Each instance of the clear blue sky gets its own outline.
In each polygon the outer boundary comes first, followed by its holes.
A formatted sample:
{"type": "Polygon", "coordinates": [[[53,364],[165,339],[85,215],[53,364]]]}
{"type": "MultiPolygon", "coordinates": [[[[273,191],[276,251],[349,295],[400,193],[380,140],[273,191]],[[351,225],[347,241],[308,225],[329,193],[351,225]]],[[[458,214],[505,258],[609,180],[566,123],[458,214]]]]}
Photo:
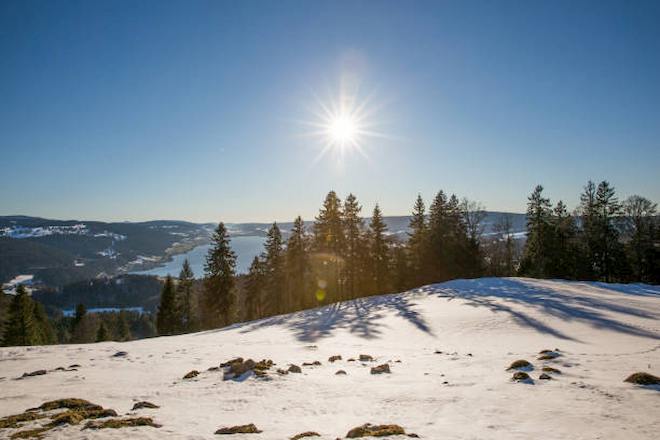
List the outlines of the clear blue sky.
{"type": "Polygon", "coordinates": [[[553,201],[561,197],[573,208],[586,179],[610,179],[622,198],[635,192],[660,202],[660,1],[529,1],[375,2],[311,1],[3,1],[0,11],[0,214],[23,214],[59,218],[134,220],[163,218],[199,221],[256,221],[289,220],[298,214],[312,219],[328,189],[336,189],[342,197],[352,190],[368,212],[378,200],[386,215],[408,214],[418,191],[428,200],[440,188],[481,201],[490,209],[523,212],[527,195],[536,183],[543,183],[553,201]],[[324,141],[307,135],[318,104],[335,99],[345,78],[358,85],[358,98],[368,99],[369,121],[382,136],[362,139],[365,156],[350,151],[340,160],[331,153],[316,161],[324,141]]]}

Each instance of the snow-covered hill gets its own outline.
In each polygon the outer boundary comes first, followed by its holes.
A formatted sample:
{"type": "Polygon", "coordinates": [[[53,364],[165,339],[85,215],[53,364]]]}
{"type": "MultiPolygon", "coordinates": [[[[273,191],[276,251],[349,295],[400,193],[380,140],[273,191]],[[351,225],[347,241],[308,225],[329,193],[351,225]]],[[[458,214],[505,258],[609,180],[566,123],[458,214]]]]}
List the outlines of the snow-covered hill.
{"type": "MultiPolygon", "coordinates": [[[[47,438],[213,438],[217,428],[254,423],[263,433],[234,435],[235,438],[284,439],[305,431],[317,431],[323,439],[343,438],[351,428],[367,423],[395,423],[425,439],[656,439],[660,430],[660,389],[622,382],[629,374],[639,371],[660,375],[660,286],[510,279],[457,280],[404,293],[364,299],[196,334],[120,343],[0,349],[0,417],[22,412],[50,400],[69,397],[83,398],[126,415],[151,417],[163,427],[81,430],[85,423],[59,426],[44,433],[47,438]],[[223,380],[222,370],[206,371],[238,356],[255,360],[272,359],[276,364],[261,379],[249,373],[236,380],[223,380]],[[529,360],[535,368],[528,372],[534,383],[513,383],[508,366],[517,359],[529,360]],[[562,374],[550,373],[551,380],[538,380],[544,365],[559,369],[562,374]],[[287,369],[291,363],[302,367],[302,374],[277,374],[277,368],[287,369]],[[370,375],[371,367],[388,363],[391,374],[370,375]],[[135,401],[150,401],[161,408],[132,410],[135,401]],[[14,380],[25,372],[46,369],[48,374],[14,380]],[[539,352],[547,349],[559,355],[556,359],[538,360],[539,352]],[[362,354],[373,356],[375,361],[351,361],[362,354]],[[195,378],[182,379],[191,369],[201,372],[195,378]],[[342,355],[342,360],[328,362],[332,355],[342,355]],[[319,360],[321,366],[301,366],[319,360]]],[[[20,429],[0,430],[3,439],[20,429]]],[[[41,420],[23,428],[45,424],[41,420]]]]}

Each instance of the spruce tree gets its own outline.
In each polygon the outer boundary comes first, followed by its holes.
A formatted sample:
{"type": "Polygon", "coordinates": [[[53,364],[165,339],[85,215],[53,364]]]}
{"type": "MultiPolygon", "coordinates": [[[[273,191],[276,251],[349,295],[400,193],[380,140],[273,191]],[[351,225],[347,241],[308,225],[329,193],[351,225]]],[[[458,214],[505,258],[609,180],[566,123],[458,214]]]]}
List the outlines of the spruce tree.
{"type": "Polygon", "coordinates": [[[285,258],[282,235],[277,223],[273,223],[267,234],[264,253],[261,255],[264,262],[265,276],[265,290],[262,299],[262,311],[267,315],[272,315],[285,312],[288,308],[285,296],[285,277],[284,268],[285,258]]]}
{"type": "Polygon", "coordinates": [[[619,231],[616,224],[620,219],[622,212],[622,207],[616,196],[614,188],[606,181],[602,181],[598,186],[596,193],[596,203],[598,214],[598,263],[600,275],[606,282],[613,281],[622,277],[627,271],[627,263],[623,249],[623,245],[619,242],[619,231]]]}
{"type": "Polygon", "coordinates": [[[527,238],[522,258],[520,270],[523,275],[542,278],[548,276],[549,267],[548,258],[551,252],[552,236],[550,223],[551,221],[551,207],[549,198],[543,197],[543,186],[537,185],[532,193],[528,198],[527,215],[527,238]]]}
{"type": "Polygon", "coordinates": [[[567,211],[565,204],[560,200],[554,209],[551,222],[552,230],[552,236],[550,247],[547,276],[558,278],[573,279],[577,277],[578,259],[578,252],[576,238],[576,230],[575,219],[567,211]]]}
{"type": "Polygon", "coordinates": [[[245,289],[245,320],[255,320],[263,317],[264,315],[262,310],[265,278],[266,271],[264,262],[257,256],[255,256],[250,267],[246,278],[245,289]]]}
{"type": "Polygon", "coordinates": [[[387,228],[378,204],[374,208],[369,226],[369,245],[371,281],[371,286],[370,293],[382,294],[389,290],[388,279],[390,261],[389,248],[386,236],[387,228]]]}
{"type": "Polygon", "coordinates": [[[286,246],[286,267],[287,287],[290,297],[289,304],[297,310],[301,310],[312,304],[311,300],[313,293],[309,285],[309,280],[310,264],[305,235],[304,222],[299,215],[294,221],[293,227],[286,246]]]}
{"type": "Polygon", "coordinates": [[[161,292],[160,303],[157,316],[157,329],[159,335],[171,335],[176,333],[178,325],[177,315],[176,292],[172,277],[168,275],[166,279],[161,292]]]}
{"type": "Polygon", "coordinates": [[[42,304],[36,301],[33,301],[34,305],[34,321],[36,325],[38,333],[39,344],[49,345],[58,343],[57,336],[53,327],[42,304]]]}
{"type": "Polygon", "coordinates": [[[349,194],[345,200],[342,215],[342,220],[344,233],[343,262],[344,260],[343,269],[345,282],[344,297],[350,299],[357,297],[358,290],[361,286],[361,281],[364,277],[362,253],[364,249],[364,241],[363,232],[364,224],[363,220],[360,216],[361,207],[353,194],[349,194]]]}
{"type": "Polygon", "coordinates": [[[188,259],[185,259],[180,273],[178,278],[177,289],[177,300],[180,310],[180,330],[184,332],[193,332],[198,329],[198,325],[193,300],[194,274],[190,266],[188,259]]]}
{"type": "Polygon", "coordinates": [[[205,326],[209,328],[230,324],[234,315],[235,300],[234,295],[236,256],[230,246],[230,240],[225,225],[221,221],[212,236],[212,245],[207,256],[205,268],[203,311],[205,326]]]}
{"type": "Polygon", "coordinates": [[[9,315],[5,330],[3,337],[3,345],[8,346],[22,346],[35,345],[40,343],[39,329],[34,317],[34,305],[33,301],[28,294],[24,286],[20,285],[16,288],[16,292],[9,307],[9,315]]]}
{"type": "Polygon", "coordinates": [[[427,280],[435,282],[445,281],[450,278],[450,226],[449,222],[450,218],[450,214],[447,197],[441,189],[436,195],[429,209],[428,238],[427,244],[428,248],[427,260],[425,265],[428,269],[427,276],[427,280]]]}
{"type": "Polygon", "coordinates": [[[99,326],[96,337],[96,342],[101,342],[108,341],[112,339],[109,331],[104,321],[102,320],[99,326]]]}
{"type": "Polygon", "coordinates": [[[337,195],[334,191],[330,191],[326,197],[313,228],[314,235],[313,244],[314,250],[319,257],[319,264],[316,275],[321,285],[325,286],[324,290],[328,295],[329,302],[341,299],[341,289],[340,278],[344,245],[344,237],[342,219],[341,202],[337,195]]]}
{"type": "Polygon", "coordinates": [[[426,256],[428,249],[427,245],[428,241],[428,227],[426,219],[425,206],[422,197],[418,194],[413,210],[409,225],[410,232],[408,233],[409,237],[407,244],[407,250],[409,257],[409,263],[411,274],[410,280],[411,285],[420,285],[426,282],[428,278],[426,271],[427,269],[425,263],[427,260],[426,256]]]}
{"type": "Polygon", "coordinates": [[[132,335],[130,329],[127,317],[127,312],[122,310],[119,313],[117,324],[117,337],[119,341],[128,341],[132,339],[132,335]]]}

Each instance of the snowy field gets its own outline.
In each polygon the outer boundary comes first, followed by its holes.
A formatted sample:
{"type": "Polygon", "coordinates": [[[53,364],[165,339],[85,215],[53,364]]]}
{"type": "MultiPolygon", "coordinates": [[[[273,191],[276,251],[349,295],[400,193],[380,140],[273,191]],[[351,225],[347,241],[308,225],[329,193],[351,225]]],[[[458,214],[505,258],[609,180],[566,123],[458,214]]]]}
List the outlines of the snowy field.
{"type": "MultiPolygon", "coordinates": [[[[660,388],[638,386],[622,381],[631,373],[640,371],[660,375],[660,287],[654,286],[512,279],[459,280],[425,287],[405,293],[369,298],[196,334],[128,342],[24,348],[0,348],[0,417],[16,414],[57,398],[76,397],[116,410],[120,415],[152,417],[161,427],[82,430],[85,423],[65,425],[44,432],[44,438],[80,439],[87,438],[201,439],[222,438],[213,433],[221,427],[254,423],[263,433],[232,435],[238,439],[286,439],[305,431],[317,431],[322,439],[344,438],[350,429],[368,422],[377,424],[394,423],[424,439],[657,439],[660,431],[660,388]],[[276,363],[263,379],[248,373],[237,380],[223,380],[223,372],[206,370],[238,356],[256,360],[271,359],[276,363]],[[507,367],[518,358],[530,361],[535,369],[528,372],[534,383],[515,383],[507,367]],[[135,402],[146,400],[160,406],[156,409],[131,410],[135,402]],[[287,369],[291,363],[302,367],[302,374],[277,374],[276,369],[287,369]],[[371,375],[370,368],[387,362],[392,373],[371,375]],[[552,380],[538,380],[545,365],[562,371],[551,374],[552,380]],[[553,360],[537,360],[544,348],[560,355],[553,360]],[[45,369],[47,374],[15,380],[27,372],[45,369]],[[348,361],[362,354],[374,356],[374,362],[348,361]],[[193,369],[201,373],[190,380],[182,377],[193,369]],[[328,357],[341,354],[342,360],[330,363],[328,357]],[[319,360],[321,366],[301,366],[319,360]],[[123,350],[126,356],[112,356],[123,350]],[[334,374],[343,369],[347,375],[334,374]]],[[[0,438],[44,423],[40,420],[22,428],[0,430],[0,438]]]]}

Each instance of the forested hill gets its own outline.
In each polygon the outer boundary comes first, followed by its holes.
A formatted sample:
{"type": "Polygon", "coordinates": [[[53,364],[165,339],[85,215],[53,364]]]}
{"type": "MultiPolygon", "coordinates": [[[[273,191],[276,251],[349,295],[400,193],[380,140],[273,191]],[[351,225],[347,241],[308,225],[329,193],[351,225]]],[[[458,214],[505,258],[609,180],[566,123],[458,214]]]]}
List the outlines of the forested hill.
{"type": "MultiPolygon", "coordinates": [[[[37,280],[51,286],[62,286],[72,282],[92,278],[101,273],[112,275],[155,265],[174,254],[184,252],[197,245],[207,243],[215,225],[165,220],[142,222],[108,222],[75,220],[56,220],[25,216],[0,216],[0,283],[7,282],[19,274],[33,274],[37,280]]],[[[518,234],[525,232],[525,215],[496,212],[487,212],[483,223],[485,235],[491,234],[494,226],[505,216],[511,221],[511,231],[518,234]]],[[[271,223],[228,223],[229,234],[235,236],[265,236],[271,223]]],[[[389,232],[402,240],[406,239],[410,216],[383,217],[389,232]]],[[[293,222],[284,222],[279,224],[285,238],[292,226],[293,222]]],[[[313,221],[306,221],[306,226],[310,231],[313,221]]]]}
{"type": "Polygon", "coordinates": [[[135,223],[123,222],[117,223],[71,220],[55,220],[22,216],[0,217],[0,282],[6,282],[19,274],[34,274],[35,278],[49,285],[60,286],[71,282],[96,276],[100,273],[114,274],[137,267],[145,266],[166,258],[171,254],[178,253],[208,241],[210,226],[178,221],[154,221],[135,223]]]}

